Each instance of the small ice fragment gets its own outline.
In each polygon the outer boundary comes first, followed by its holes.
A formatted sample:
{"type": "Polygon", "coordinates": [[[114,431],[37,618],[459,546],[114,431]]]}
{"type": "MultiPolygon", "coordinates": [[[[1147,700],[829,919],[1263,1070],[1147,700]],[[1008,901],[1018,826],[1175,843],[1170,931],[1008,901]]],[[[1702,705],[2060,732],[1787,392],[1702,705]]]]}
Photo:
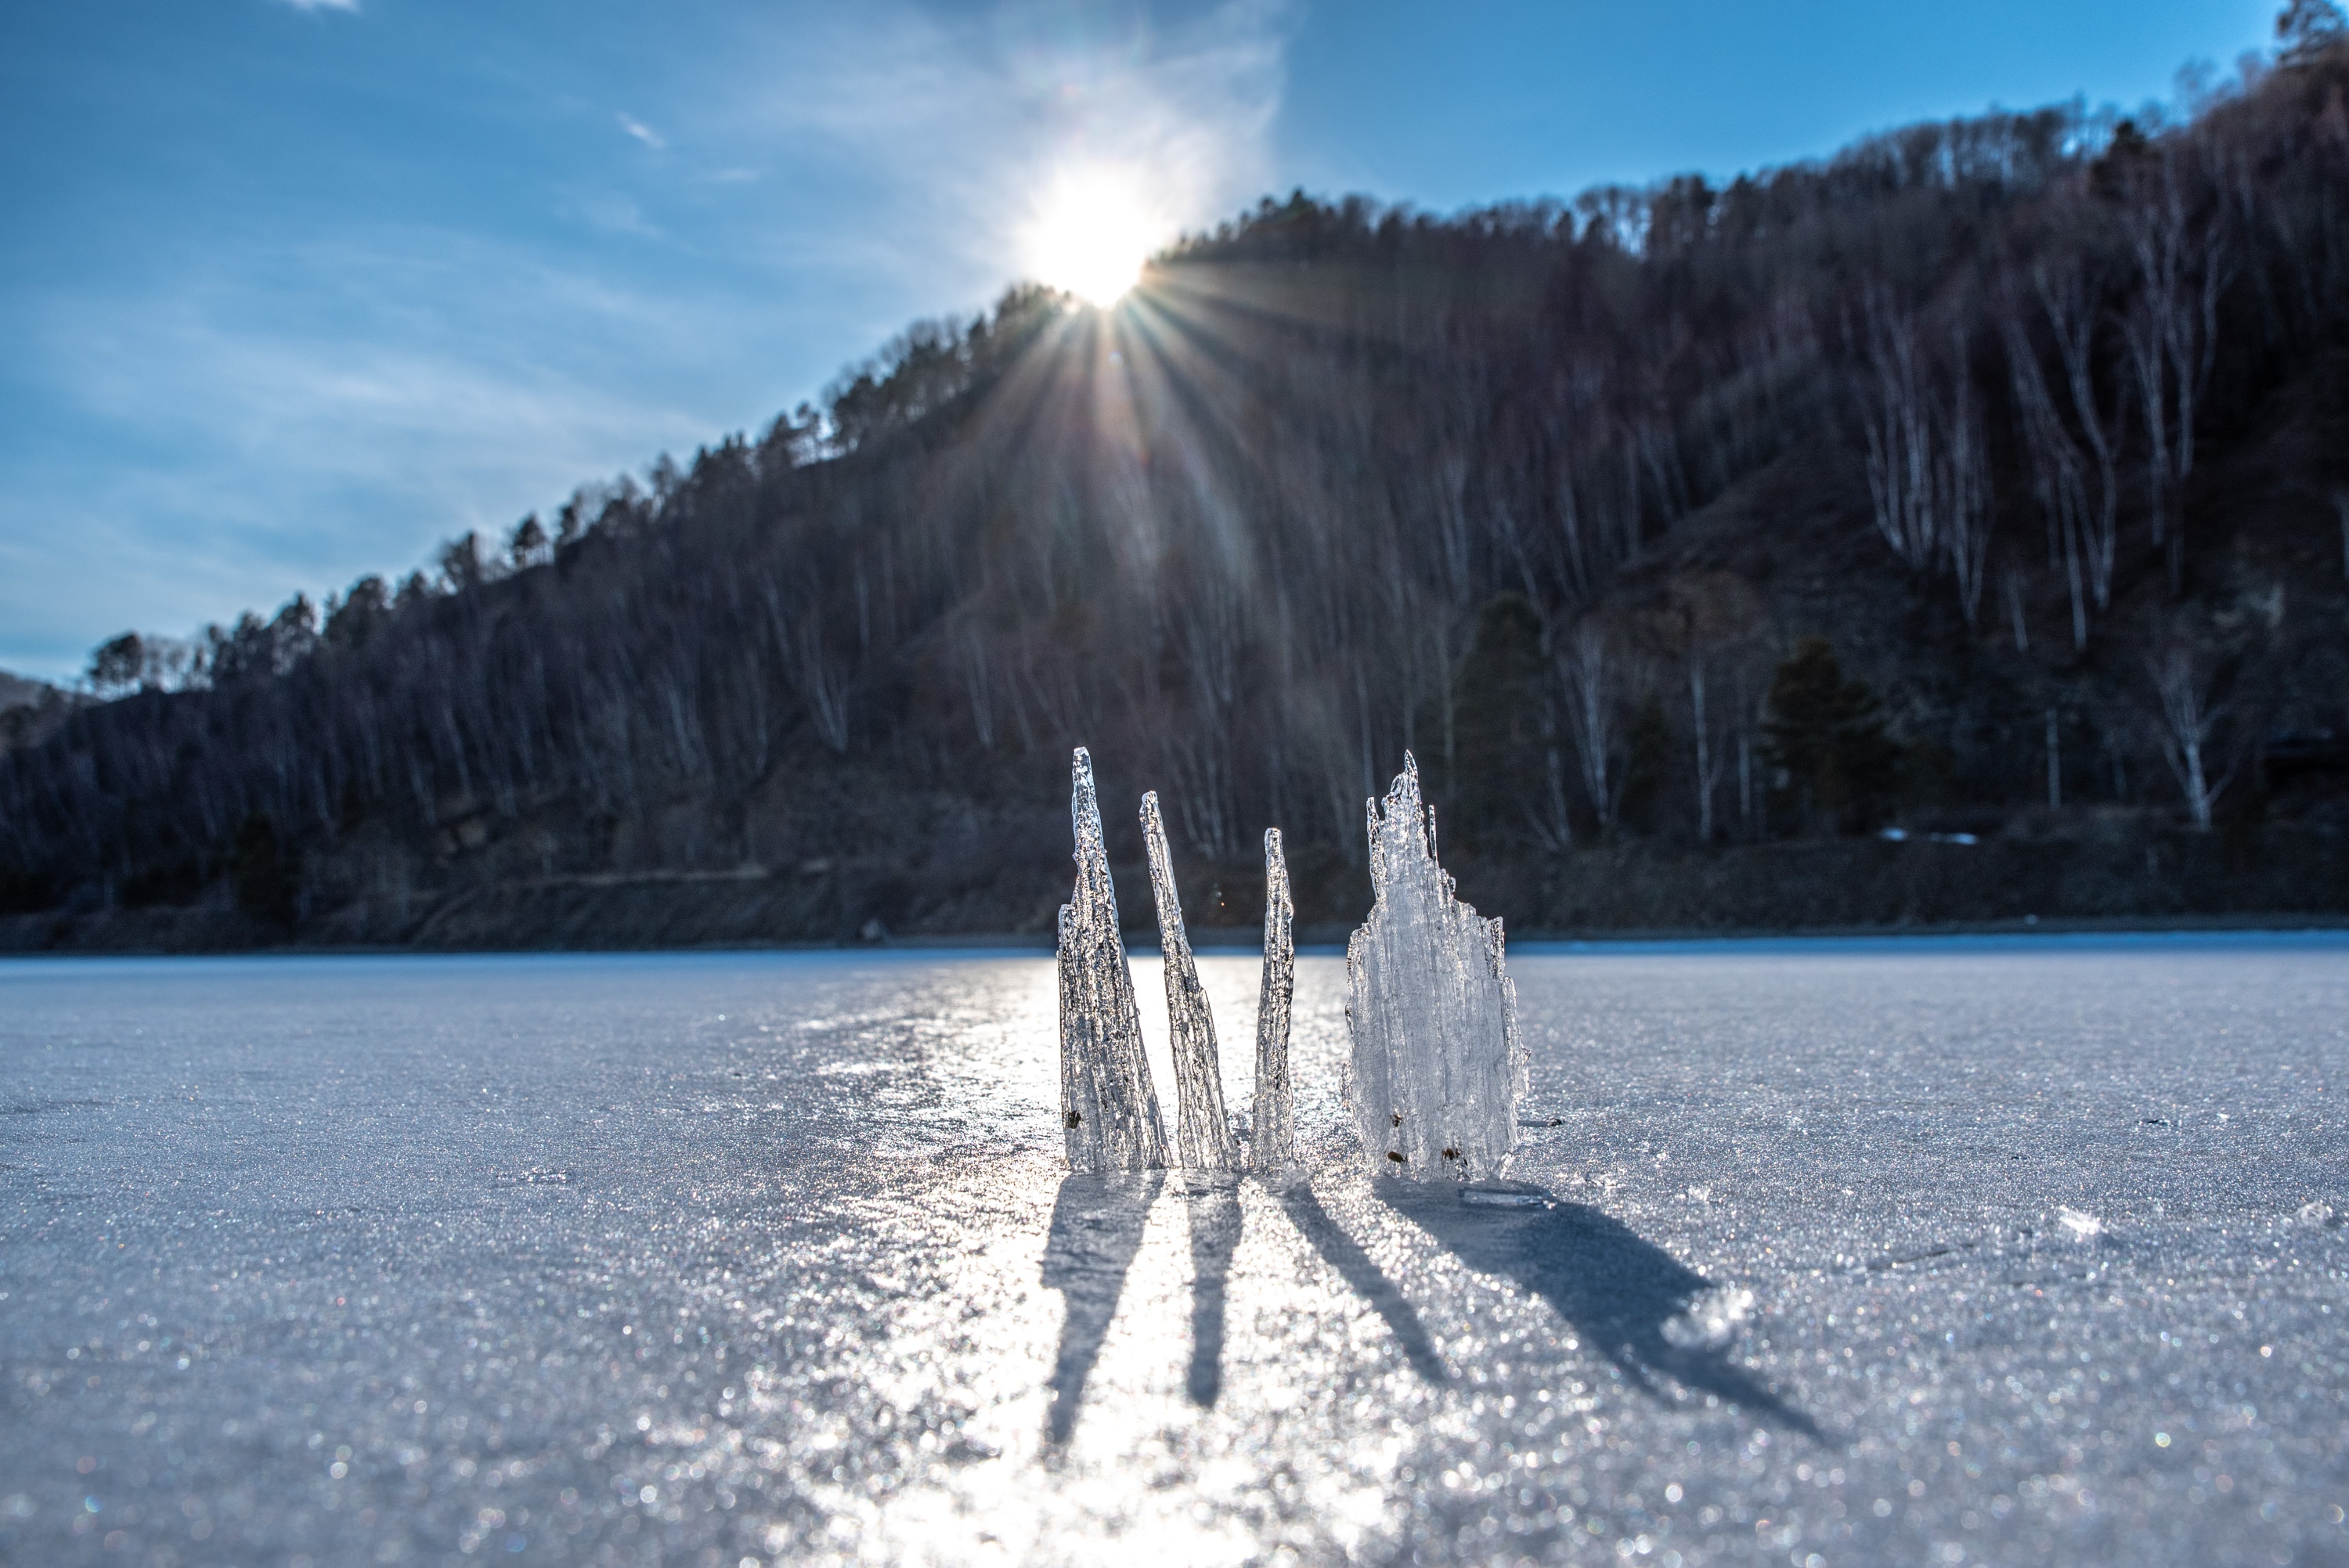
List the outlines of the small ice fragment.
{"type": "Polygon", "coordinates": [[[2298,1219],[2302,1224],[2315,1227],[2331,1223],[2335,1217],[2335,1212],[2331,1205],[2321,1201],[2313,1201],[2302,1206],[2298,1212],[2298,1219]]]}
{"type": "Polygon", "coordinates": [[[1063,1128],[1071,1169],[1095,1173],[1143,1171],[1164,1166],[1164,1137],[1154,1087],[1143,1050],[1138,1011],[1120,932],[1089,755],[1081,747],[1074,751],[1071,813],[1078,870],[1072,901],[1059,913],[1059,997],[1063,1128]]]}
{"type": "Polygon", "coordinates": [[[1751,1315],[1756,1298],[1744,1287],[1723,1286],[1707,1290],[1692,1298],[1682,1312],[1667,1319],[1661,1326],[1662,1336],[1672,1346],[1682,1350],[1716,1351],[1725,1348],[1751,1315]]]}
{"type": "Polygon", "coordinates": [[[2060,1227],[2070,1240],[2083,1243],[2095,1240],[2103,1233],[2102,1221],[2096,1216],[2064,1206],[2059,1206],[2058,1222],[2060,1227]]]}
{"type": "Polygon", "coordinates": [[[1517,1100],[1526,1091],[1527,1065],[1518,1041],[1501,922],[1481,918],[1454,895],[1454,882],[1436,860],[1433,812],[1423,804],[1415,762],[1409,754],[1384,802],[1368,801],[1367,822],[1375,906],[1350,941],[1348,1022],[1352,1044],[1349,1091],[1362,1151],[1371,1170],[1412,1180],[1473,1181],[1496,1177],[1516,1142],[1517,1100]]]}
{"type": "Polygon", "coordinates": [[[1468,1206],[1504,1208],[1532,1208],[1544,1206],[1547,1202],[1547,1194],[1537,1190],[1523,1190],[1474,1186],[1462,1189],[1459,1200],[1468,1206]]]}
{"type": "Polygon", "coordinates": [[[1161,936],[1170,1039],[1178,1094],[1177,1151],[1181,1166],[1195,1171],[1232,1171],[1240,1168],[1238,1151],[1224,1108],[1218,1055],[1212,1016],[1187,939],[1157,795],[1154,790],[1143,795],[1140,810],[1161,936]]]}
{"type": "Polygon", "coordinates": [[[1268,829],[1264,839],[1267,880],[1265,930],[1257,1045],[1256,1086],[1251,1122],[1252,1166],[1259,1172],[1271,1174],[1295,1162],[1293,1102],[1289,1080],[1288,1043],[1294,980],[1293,909],[1279,829],[1268,829]]]}

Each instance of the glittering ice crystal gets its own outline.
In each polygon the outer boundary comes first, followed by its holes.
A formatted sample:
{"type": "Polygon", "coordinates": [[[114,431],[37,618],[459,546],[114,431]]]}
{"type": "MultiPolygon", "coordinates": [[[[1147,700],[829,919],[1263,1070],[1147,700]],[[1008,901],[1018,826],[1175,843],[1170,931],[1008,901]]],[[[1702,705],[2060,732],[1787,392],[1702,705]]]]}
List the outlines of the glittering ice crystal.
{"type": "Polygon", "coordinates": [[[1071,808],[1077,871],[1073,899],[1059,913],[1059,989],[1062,1114],[1068,1159],[1073,1171],[1104,1173],[1162,1168],[1165,1162],[1165,1141],[1157,1099],[1143,1047],[1137,1006],[1123,944],[1089,755],[1081,747],[1074,751],[1071,808]]]}
{"type": "Polygon", "coordinates": [[[1369,845],[1375,901],[1370,918],[1350,941],[1348,1018],[1352,1045],[1349,1094],[1361,1143],[1372,1170],[1412,1180],[1477,1181],[1497,1176],[1515,1141],[1516,1099],[1525,1091],[1526,1067],[1515,1027],[1515,991],[1505,971],[1502,922],[1482,918],[1454,895],[1454,881],[1436,862],[1433,812],[1423,804],[1415,763],[1409,754],[1385,800],[1368,802],[1369,845]]]}
{"type": "Polygon", "coordinates": [[[1288,1040],[1294,978],[1293,910],[1279,830],[1271,828],[1265,832],[1266,908],[1262,975],[1257,1043],[1256,1083],[1251,1128],[1251,1162],[1256,1170],[1269,1175],[1295,1162],[1293,1104],[1289,1080],[1288,1040]]]}
{"type": "Polygon", "coordinates": [[[1143,795],[1140,810],[1161,936],[1171,1045],[1178,1094],[1177,1150],[1181,1166],[1191,1170],[1228,1171],[1239,1169],[1238,1150],[1224,1107],[1217,1047],[1211,1012],[1187,940],[1157,795],[1154,791],[1143,795]]]}

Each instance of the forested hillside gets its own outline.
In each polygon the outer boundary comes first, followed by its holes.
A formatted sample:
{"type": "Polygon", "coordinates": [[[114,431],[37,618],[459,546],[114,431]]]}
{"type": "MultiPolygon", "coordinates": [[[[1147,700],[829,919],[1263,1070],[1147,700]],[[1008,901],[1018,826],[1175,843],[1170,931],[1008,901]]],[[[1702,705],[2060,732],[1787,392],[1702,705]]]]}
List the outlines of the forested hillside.
{"type": "Polygon", "coordinates": [[[1521,930],[2349,909],[2349,52],[2323,8],[2302,3],[2277,64],[2173,125],[2105,122],[2067,108],[1915,127],[1717,189],[1698,179],[1444,217],[1295,196],[1174,248],[1112,311],[1019,290],[980,320],[921,325],[800,413],[447,551],[438,572],[252,616],[189,647],[128,636],[98,652],[95,703],[0,753],[0,873],[13,944],[301,941],[473,944],[845,938],[864,932],[1045,931],[1068,882],[1068,751],[1091,746],[1110,802],[1160,790],[1200,926],[1256,918],[1262,829],[1283,828],[1306,921],[1360,918],[1363,801],[1414,751],[1467,894],[1521,930]]]}

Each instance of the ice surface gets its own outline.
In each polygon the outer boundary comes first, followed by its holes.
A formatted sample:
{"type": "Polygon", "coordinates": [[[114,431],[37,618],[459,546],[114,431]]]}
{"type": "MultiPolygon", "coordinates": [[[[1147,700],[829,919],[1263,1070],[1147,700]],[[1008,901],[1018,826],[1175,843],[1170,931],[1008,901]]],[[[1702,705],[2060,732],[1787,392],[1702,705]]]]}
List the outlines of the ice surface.
{"type": "MultiPolygon", "coordinates": [[[[893,952],[0,961],[0,1563],[78,1565],[792,1564],[1632,1564],[1639,1568],[2128,1563],[2173,1568],[2349,1563],[2349,1344],[2342,1325],[2349,1257],[2349,938],[2215,936],[1548,947],[1516,941],[1508,954],[1534,1077],[1511,1183],[1553,1195],[1537,1210],[1472,1208],[1459,1188],[1366,1180],[1337,1082],[1349,1048],[1343,961],[1303,952],[1294,972],[1297,1184],[1070,1172],[1061,1155],[1051,955],[893,952]],[[1679,1346],[1712,1291],[1754,1296],[1726,1346],[1679,1346]],[[2101,1217],[2099,1244],[2072,1243],[2053,1220],[2059,1202],[2101,1217]]],[[[1227,1032],[1252,1030],[1259,959],[1200,952],[1199,975],[1227,1032]]]]}
{"type": "Polygon", "coordinates": [[[1158,1103],[1144,1049],[1137,1005],[1122,939],[1089,754],[1080,747],[1073,754],[1071,810],[1077,872],[1072,901],[1060,910],[1058,947],[1062,1128],[1070,1169],[1096,1174],[1139,1171],[1165,1165],[1165,1143],[1158,1103]]]}
{"type": "Polygon", "coordinates": [[[1511,1209],[1526,1209],[1547,1207],[1551,1201],[1547,1193],[1537,1191],[1471,1187],[1462,1189],[1460,1201],[1470,1206],[1511,1209]]]}
{"type": "Polygon", "coordinates": [[[1367,818],[1374,903],[1369,921],[1353,934],[1347,954],[1352,1049],[1349,1089],[1362,1150],[1372,1171],[1416,1181],[1474,1181],[1497,1176],[1516,1141],[1516,1102],[1524,1088],[1526,1064],[1516,1032],[1514,989],[1505,969],[1502,922],[1482,918],[1454,896],[1454,880],[1436,862],[1433,810],[1422,803],[1415,761],[1408,755],[1384,802],[1368,801],[1367,818]]]}
{"type": "Polygon", "coordinates": [[[1157,795],[1154,790],[1143,795],[1140,810],[1161,940],[1171,1048],[1178,1094],[1177,1155],[1183,1168],[1200,1171],[1233,1171],[1239,1168],[1239,1152],[1225,1109],[1219,1059],[1212,1016],[1188,943],[1157,795]]]}
{"type": "Polygon", "coordinates": [[[1251,1163],[1257,1171],[1270,1176],[1288,1170],[1296,1161],[1293,1099],[1289,1078],[1289,1038],[1294,983],[1293,906],[1278,828],[1265,831],[1266,915],[1257,1037],[1256,1077],[1251,1125],[1251,1163]]]}
{"type": "Polygon", "coordinates": [[[1756,1301],[1752,1291],[1739,1286],[1723,1286],[1702,1292],[1681,1313],[1666,1319],[1661,1327],[1663,1339],[1679,1349],[1717,1352],[1728,1346],[1753,1312],[1756,1301]]]}
{"type": "Polygon", "coordinates": [[[2103,1223],[2097,1216],[2065,1206],[2060,1206],[2058,1212],[2059,1229],[2070,1239],[2078,1242],[2090,1242],[2098,1239],[2103,1233],[2103,1223]]]}

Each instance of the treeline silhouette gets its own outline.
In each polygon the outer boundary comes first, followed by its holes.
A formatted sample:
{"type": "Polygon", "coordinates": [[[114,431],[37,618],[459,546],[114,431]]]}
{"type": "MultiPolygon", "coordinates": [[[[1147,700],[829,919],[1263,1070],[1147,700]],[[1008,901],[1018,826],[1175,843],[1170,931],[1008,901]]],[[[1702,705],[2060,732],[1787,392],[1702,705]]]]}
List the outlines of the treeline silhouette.
{"type": "Polygon", "coordinates": [[[1083,742],[1118,787],[1160,789],[1206,923],[1251,915],[1249,865],[1262,828],[1283,827],[1309,914],[1358,913],[1362,802],[1414,750],[1471,892],[1537,925],[1553,880],[1586,851],[1646,841],[1696,851],[1885,829],[1961,841],[2008,830],[2025,809],[2201,830],[2264,818],[2333,831],[2349,707],[2349,60],[2335,10],[2295,0],[2276,59],[2169,124],[2061,108],[1917,126],[1718,188],[1697,177],[1452,216],[1292,195],[1173,248],[1112,311],[1022,287],[977,321],[923,324],[771,428],[579,493],[499,541],[456,540],[429,575],[363,580],[320,609],[303,598],[186,645],[126,634],[93,656],[94,703],[0,756],[0,894],[17,911],[235,903],[260,930],[402,941],[451,901],[501,886],[782,879],[814,888],[762,935],[1047,925],[1065,869],[1066,757],[1083,742]]]}

